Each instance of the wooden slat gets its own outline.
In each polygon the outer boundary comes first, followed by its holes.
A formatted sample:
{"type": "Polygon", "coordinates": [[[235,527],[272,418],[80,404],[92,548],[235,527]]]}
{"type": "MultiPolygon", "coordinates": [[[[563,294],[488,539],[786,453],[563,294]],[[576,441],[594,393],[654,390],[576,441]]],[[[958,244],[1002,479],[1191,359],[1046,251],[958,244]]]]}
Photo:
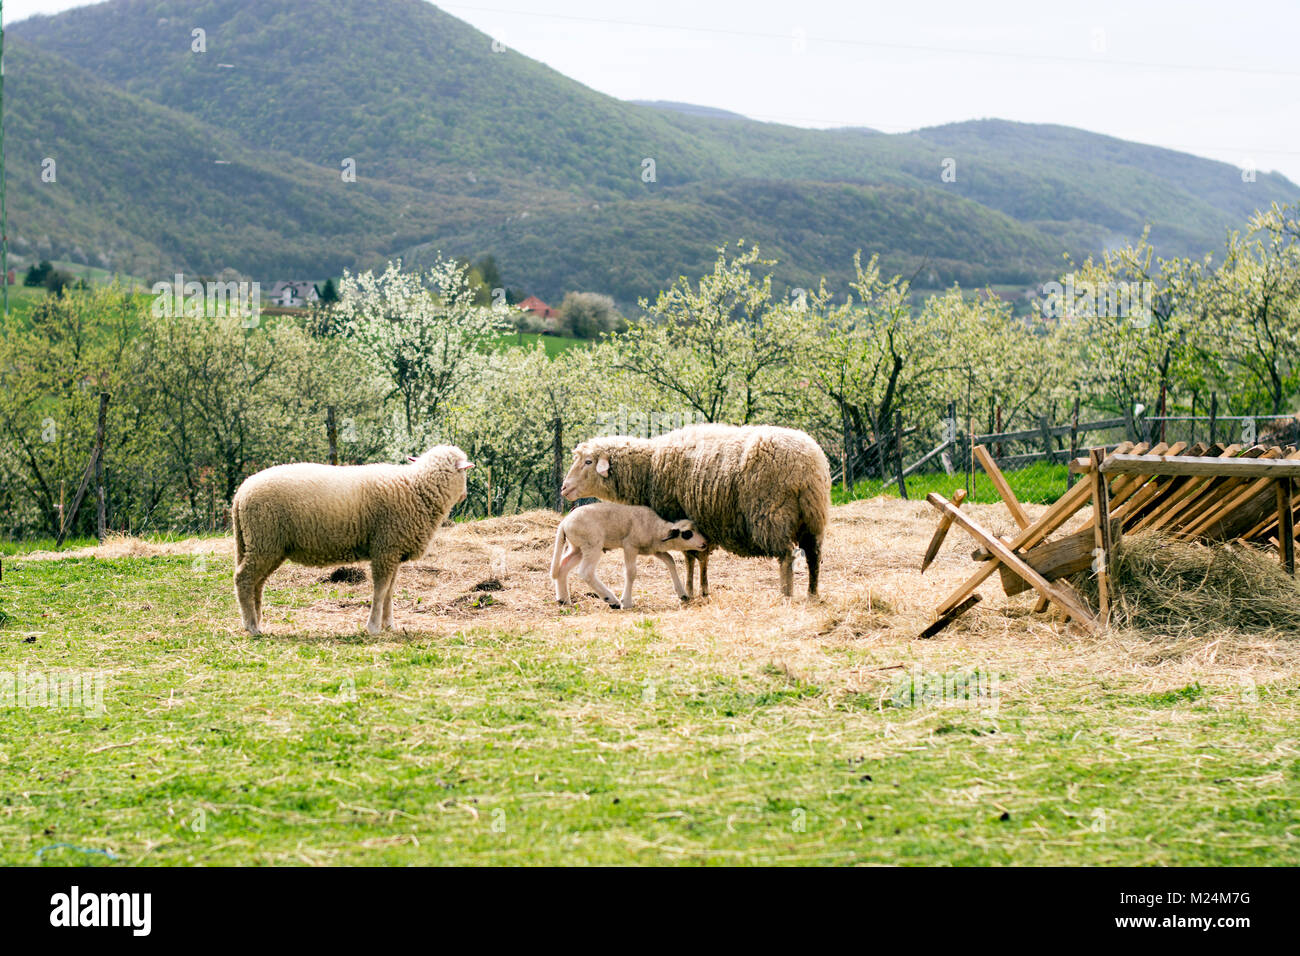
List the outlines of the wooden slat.
{"type": "Polygon", "coordinates": [[[985,445],[977,445],[974,449],[974,455],[989,477],[1016,522],[1022,530],[1028,527],[1032,522],[1028,515],[1010,487],[1003,474],[991,457],[985,445]]]}
{"type": "MultiPolygon", "coordinates": [[[[935,558],[953,522],[952,518],[947,515],[943,515],[926,551],[920,568],[922,575],[935,558]]],[[[954,494],[952,502],[955,507],[960,507],[965,499],[966,493],[964,488],[957,490],[954,494]]]]}
{"type": "Polygon", "coordinates": [[[1109,620],[1109,572],[1111,556],[1110,511],[1108,486],[1103,468],[1104,454],[1100,448],[1090,450],[1092,468],[1089,475],[1093,504],[1094,543],[1100,555],[1100,566],[1095,572],[1097,577],[1099,614],[1103,627],[1109,620]]]}
{"type": "MultiPolygon", "coordinates": [[[[952,515],[954,520],[980,541],[993,553],[998,560],[1008,565],[1028,582],[1041,594],[1081,625],[1092,630],[1097,630],[1097,622],[1091,611],[1064,591],[1056,588],[1022,559],[1013,548],[984,528],[970,516],[936,493],[930,493],[926,500],[943,513],[952,515]]],[[[1090,490],[1088,484],[1082,482],[1078,487],[1086,492],[1090,490]]],[[[1036,531],[1035,526],[1021,533],[1026,535],[1036,531]]]]}
{"type": "Polygon", "coordinates": [[[955,620],[982,600],[981,594],[973,594],[960,604],[928,625],[917,637],[921,639],[929,639],[940,632],[955,620]]]}
{"type": "MultiPolygon", "coordinates": [[[[1090,492],[1089,486],[1082,482],[1073,487],[1043,514],[1034,525],[1020,532],[1008,545],[1013,550],[1030,547],[1041,541],[1063,524],[1087,503],[1090,492]]],[[[995,553],[992,560],[986,561],[972,577],[948,596],[938,607],[938,612],[941,616],[958,605],[995,571],[999,563],[995,553]]]]}
{"type": "Polygon", "coordinates": [[[1295,576],[1295,538],[1292,486],[1291,478],[1277,481],[1277,495],[1279,522],[1279,541],[1283,566],[1289,575],[1295,576]]]}
{"type": "Polygon", "coordinates": [[[1109,456],[1100,467],[1105,474],[1185,475],[1203,475],[1217,477],[1271,478],[1300,477],[1300,461],[1236,458],[1179,457],[1134,455],[1119,455],[1109,456]]]}
{"type": "MultiPolygon", "coordinates": [[[[1181,511],[1178,515],[1175,523],[1170,526],[1175,533],[1190,537],[1193,528],[1208,526],[1217,517],[1225,516],[1242,502],[1235,499],[1239,489],[1250,484],[1248,480],[1239,476],[1213,477],[1212,482],[1194,505],[1181,511]],[[1231,508],[1224,508],[1229,502],[1233,503],[1231,508]]],[[[1252,459],[1269,460],[1281,457],[1280,449],[1266,449],[1261,446],[1254,446],[1243,453],[1243,457],[1248,456],[1252,459]]],[[[1268,479],[1256,483],[1256,491],[1269,488],[1268,479]]]]}
{"type": "MultiPolygon", "coordinates": [[[[1225,519],[1237,509],[1246,504],[1262,492],[1266,491],[1270,484],[1268,478],[1248,482],[1235,478],[1235,484],[1224,488],[1220,502],[1215,508],[1208,509],[1190,525],[1185,525],[1179,532],[1188,538],[1198,536],[1225,519]]],[[[1276,447],[1269,450],[1267,454],[1281,460],[1282,450],[1276,447]]]]}

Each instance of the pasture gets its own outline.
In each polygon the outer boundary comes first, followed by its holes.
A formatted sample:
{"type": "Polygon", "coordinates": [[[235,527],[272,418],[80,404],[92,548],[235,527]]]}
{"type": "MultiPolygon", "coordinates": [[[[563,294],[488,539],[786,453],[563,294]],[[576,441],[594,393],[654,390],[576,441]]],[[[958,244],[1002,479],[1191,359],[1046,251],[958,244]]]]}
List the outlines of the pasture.
{"type": "MultiPolygon", "coordinates": [[[[924,502],[876,498],[834,507],[827,536],[821,601],[780,599],[774,563],[714,556],[711,598],[682,607],[662,569],[643,559],[635,610],[611,611],[580,585],[575,609],[556,608],[548,572],[556,515],[536,512],[444,527],[425,557],[401,570],[394,606],[399,631],[365,635],[370,583],[330,583],[330,571],[285,565],[267,585],[266,636],[242,632],[232,589],[229,537],[152,543],[120,538],[100,546],[6,557],[0,593],[0,676],[26,686],[0,703],[0,859],[5,864],[995,864],[1300,864],[1300,659],[1293,639],[1268,635],[1183,638],[1118,633],[1083,638],[1032,612],[1032,595],[1006,599],[990,581],[985,602],[931,642],[914,640],[939,598],[968,574],[971,540],[956,530],[924,578],[916,570],[936,517],[924,502]],[[55,676],[102,679],[102,706],[50,706],[55,676]]],[[[1012,531],[1002,506],[975,505],[969,510],[1000,535],[1012,531]]],[[[616,552],[601,562],[603,580],[618,586],[622,566],[616,552]]]]}

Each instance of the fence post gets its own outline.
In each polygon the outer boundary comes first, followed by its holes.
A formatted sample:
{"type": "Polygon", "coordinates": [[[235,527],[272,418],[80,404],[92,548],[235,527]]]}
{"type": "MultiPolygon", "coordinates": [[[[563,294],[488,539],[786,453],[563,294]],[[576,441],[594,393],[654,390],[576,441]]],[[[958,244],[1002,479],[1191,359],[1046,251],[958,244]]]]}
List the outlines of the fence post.
{"type": "Polygon", "coordinates": [[[329,465],[338,465],[337,442],[337,433],[335,415],[335,407],[331,405],[327,407],[326,424],[329,459],[329,465]]]}
{"type": "Polygon", "coordinates": [[[903,474],[904,467],[903,462],[903,427],[901,411],[896,411],[895,416],[894,441],[895,449],[895,473],[899,488],[900,496],[905,500],[909,499],[903,474]]]}
{"type": "Polygon", "coordinates": [[[1042,434],[1044,453],[1044,459],[1046,463],[1051,464],[1055,459],[1055,454],[1052,442],[1051,429],[1046,415],[1042,415],[1039,420],[1040,430],[1042,434]]]}
{"type": "Polygon", "coordinates": [[[560,492],[564,475],[563,466],[563,426],[561,417],[556,417],[553,421],[553,470],[554,510],[560,513],[564,513],[564,500],[560,492]]]}
{"type": "Polygon", "coordinates": [[[1217,393],[1212,393],[1210,405],[1209,428],[1209,441],[1210,445],[1216,444],[1217,438],[1217,393]]]}
{"type": "MultiPolygon", "coordinates": [[[[1071,423],[1069,461],[1073,462],[1077,456],[1078,448],[1078,425],[1080,405],[1080,400],[1077,396],[1074,400],[1071,423]]],[[[1075,473],[1067,468],[1067,490],[1071,488],[1075,479],[1075,473]]]]}
{"type": "Polygon", "coordinates": [[[97,501],[97,519],[96,524],[98,541],[102,544],[106,536],[107,508],[103,455],[106,427],[106,416],[109,399],[108,393],[100,393],[95,445],[95,473],[97,501]]]}
{"type": "Polygon", "coordinates": [[[1167,383],[1162,381],[1161,385],[1160,400],[1160,442],[1164,443],[1166,439],[1167,397],[1167,383]]]}

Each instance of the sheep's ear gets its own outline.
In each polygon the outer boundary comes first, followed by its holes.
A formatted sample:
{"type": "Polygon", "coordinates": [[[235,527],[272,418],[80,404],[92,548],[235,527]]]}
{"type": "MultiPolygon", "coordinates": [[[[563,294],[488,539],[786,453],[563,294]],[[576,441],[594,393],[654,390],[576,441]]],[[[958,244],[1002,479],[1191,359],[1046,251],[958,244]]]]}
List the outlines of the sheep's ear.
{"type": "Polygon", "coordinates": [[[681,533],[680,529],[676,528],[672,528],[665,539],[662,540],[668,541],[679,537],[681,533]]]}
{"type": "Polygon", "coordinates": [[[610,463],[608,458],[602,457],[598,459],[596,467],[597,474],[603,477],[607,477],[609,473],[610,463]]]}
{"type": "Polygon", "coordinates": [[[474,467],[474,463],[467,460],[462,460],[457,463],[457,470],[466,471],[474,467]]]}

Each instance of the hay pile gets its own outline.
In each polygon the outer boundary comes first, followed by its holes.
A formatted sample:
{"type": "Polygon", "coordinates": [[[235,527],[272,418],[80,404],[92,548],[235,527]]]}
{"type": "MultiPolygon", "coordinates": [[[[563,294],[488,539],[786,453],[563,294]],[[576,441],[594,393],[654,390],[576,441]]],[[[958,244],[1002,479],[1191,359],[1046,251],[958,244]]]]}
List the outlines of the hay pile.
{"type": "MultiPolygon", "coordinates": [[[[1227,633],[1300,637],[1300,581],[1285,573],[1276,553],[1233,542],[1208,543],[1174,538],[1158,534],[1141,534],[1121,539],[1112,568],[1110,592],[1112,626],[1160,635],[1186,636],[1220,636],[1227,633]]],[[[1097,607],[1097,582],[1091,573],[1078,574],[1073,583],[1088,598],[1092,606],[1097,607]]]]}

